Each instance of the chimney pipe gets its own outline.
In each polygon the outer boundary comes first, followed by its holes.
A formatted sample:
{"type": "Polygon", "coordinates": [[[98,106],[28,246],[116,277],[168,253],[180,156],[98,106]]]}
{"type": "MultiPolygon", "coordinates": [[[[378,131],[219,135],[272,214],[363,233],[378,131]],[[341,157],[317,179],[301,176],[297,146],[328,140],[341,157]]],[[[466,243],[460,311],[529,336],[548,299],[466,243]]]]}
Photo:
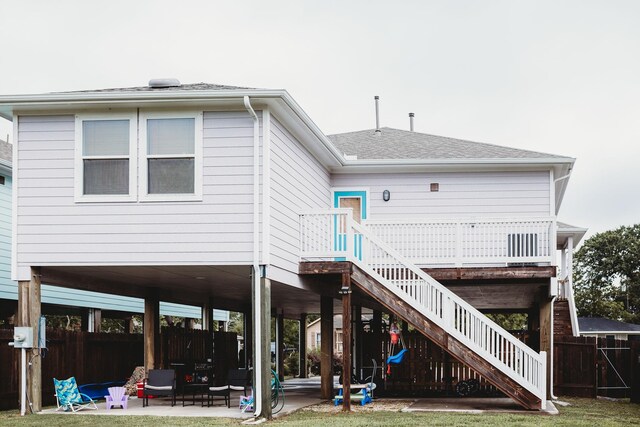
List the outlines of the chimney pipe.
{"type": "Polygon", "coordinates": [[[410,112],[409,114],[410,124],[410,131],[413,132],[414,130],[414,113],[410,112]]]}
{"type": "Polygon", "coordinates": [[[374,96],[375,103],[375,107],[376,125],[376,132],[381,132],[380,128],[379,113],[379,96],[374,96]]]}

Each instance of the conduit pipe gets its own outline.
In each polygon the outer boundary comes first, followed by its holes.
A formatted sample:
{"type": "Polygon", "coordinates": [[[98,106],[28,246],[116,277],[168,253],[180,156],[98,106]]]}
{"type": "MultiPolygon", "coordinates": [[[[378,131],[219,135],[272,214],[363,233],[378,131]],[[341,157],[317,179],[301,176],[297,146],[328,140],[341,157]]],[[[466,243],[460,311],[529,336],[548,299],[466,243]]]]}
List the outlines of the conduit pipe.
{"type": "Polygon", "coordinates": [[[255,358],[253,365],[256,378],[254,382],[255,398],[254,397],[255,409],[255,414],[261,415],[263,411],[262,404],[262,396],[265,390],[262,390],[262,382],[258,380],[257,376],[261,374],[261,366],[264,364],[261,345],[261,333],[262,327],[261,323],[260,302],[262,300],[260,267],[259,264],[259,157],[259,118],[251,105],[249,96],[244,96],[244,105],[251,116],[253,120],[253,227],[253,246],[252,269],[252,277],[254,293],[254,300],[252,301],[255,341],[253,347],[255,358]]]}

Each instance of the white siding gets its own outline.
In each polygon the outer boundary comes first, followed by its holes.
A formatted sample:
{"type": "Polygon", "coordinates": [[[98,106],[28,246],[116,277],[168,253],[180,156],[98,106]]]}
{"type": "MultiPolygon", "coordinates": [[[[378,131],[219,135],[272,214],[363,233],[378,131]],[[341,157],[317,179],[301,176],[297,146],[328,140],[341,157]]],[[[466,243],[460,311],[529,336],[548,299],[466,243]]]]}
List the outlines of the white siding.
{"type": "Polygon", "coordinates": [[[358,188],[367,187],[370,191],[370,219],[392,219],[470,217],[550,216],[550,187],[548,171],[527,172],[419,173],[393,174],[344,174],[331,176],[333,187],[358,188]],[[384,190],[389,190],[391,194],[390,201],[384,202],[381,197],[384,190]],[[439,183],[439,192],[430,192],[430,183],[439,183]]]}
{"type": "Polygon", "coordinates": [[[283,125],[272,116],[271,127],[271,264],[294,273],[298,273],[299,249],[299,213],[306,210],[321,209],[326,209],[330,207],[330,179],[329,172],[289,133],[283,125]]]}
{"type": "Polygon", "coordinates": [[[17,136],[19,151],[14,170],[19,171],[18,227],[18,262],[20,266],[64,264],[241,264],[250,263],[252,254],[253,170],[253,121],[246,112],[205,112],[203,136],[203,202],[107,203],[74,203],[74,119],[73,115],[57,116],[20,116],[17,136]]]}

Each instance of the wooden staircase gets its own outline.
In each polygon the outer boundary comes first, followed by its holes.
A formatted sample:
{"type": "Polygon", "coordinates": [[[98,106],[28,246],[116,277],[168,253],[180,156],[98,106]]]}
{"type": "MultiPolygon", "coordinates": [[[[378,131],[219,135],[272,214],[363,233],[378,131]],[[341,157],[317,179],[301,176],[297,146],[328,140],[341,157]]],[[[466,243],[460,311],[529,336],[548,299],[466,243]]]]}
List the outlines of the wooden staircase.
{"type": "Polygon", "coordinates": [[[570,313],[570,308],[569,301],[565,299],[557,299],[554,303],[553,332],[554,336],[569,336],[573,335],[570,313]]]}
{"type": "Polygon", "coordinates": [[[470,349],[466,344],[426,317],[412,308],[410,304],[399,298],[356,265],[354,264],[351,276],[351,280],[354,285],[383,305],[395,315],[403,319],[428,338],[441,347],[457,360],[473,369],[489,382],[508,396],[512,398],[526,409],[539,410],[543,408],[543,403],[540,397],[497,369],[476,353],[470,349]]]}
{"type": "Polygon", "coordinates": [[[467,365],[526,409],[543,410],[546,402],[546,352],[537,353],[478,311],[352,219],[350,211],[332,211],[328,213],[315,213],[306,218],[301,216],[301,259],[308,257],[350,261],[353,265],[351,282],[399,317],[406,321],[461,362],[467,365]]]}

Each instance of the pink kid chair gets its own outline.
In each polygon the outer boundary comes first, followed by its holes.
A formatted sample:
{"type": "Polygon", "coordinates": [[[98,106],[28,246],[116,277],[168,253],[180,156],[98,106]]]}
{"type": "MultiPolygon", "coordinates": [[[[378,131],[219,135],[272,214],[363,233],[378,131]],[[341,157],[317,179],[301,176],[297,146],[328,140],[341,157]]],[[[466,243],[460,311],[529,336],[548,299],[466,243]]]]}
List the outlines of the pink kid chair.
{"type": "Polygon", "coordinates": [[[109,395],[105,396],[106,400],[106,409],[108,410],[115,406],[121,406],[122,409],[127,409],[128,397],[125,393],[125,387],[108,387],[109,395]]]}

